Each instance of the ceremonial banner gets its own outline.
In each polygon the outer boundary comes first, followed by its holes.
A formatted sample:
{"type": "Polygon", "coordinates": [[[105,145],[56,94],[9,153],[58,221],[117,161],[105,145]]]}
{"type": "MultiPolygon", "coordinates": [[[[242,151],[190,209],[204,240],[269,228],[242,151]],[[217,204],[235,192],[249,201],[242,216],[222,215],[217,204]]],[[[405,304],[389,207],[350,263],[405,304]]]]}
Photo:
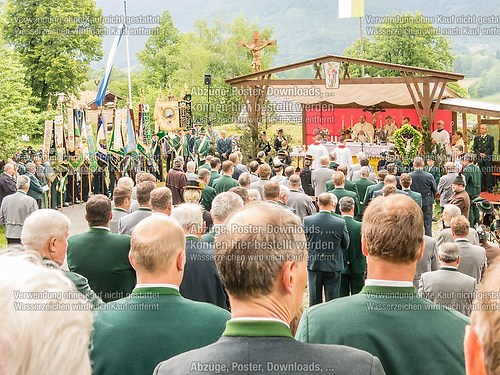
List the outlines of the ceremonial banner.
{"type": "Polygon", "coordinates": [[[107,125],[105,120],[103,114],[98,114],[98,122],[97,127],[98,125],[97,136],[97,160],[103,164],[108,165],[108,153],[107,146],[108,148],[107,135],[107,125]]]}
{"type": "Polygon", "coordinates": [[[127,117],[127,109],[116,109],[115,112],[114,122],[113,129],[111,137],[109,149],[111,153],[113,153],[122,156],[124,155],[124,145],[125,143],[123,135],[124,134],[123,129],[126,135],[127,117]]]}
{"type": "Polygon", "coordinates": [[[364,0],[339,0],[339,18],[345,18],[364,17],[364,0]]]}
{"type": "Polygon", "coordinates": [[[51,146],[54,140],[53,137],[54,120],[46,120],[45,123],[44,135],[43,152],[43,158],[48,158],[50,154],[51,148],[51,146]]]}
{"type": "Polygon", "coordinates": [[[125,155],[127,155],[133,153],[137,150],[137,145],[135,137],[135,128],[133,122],[133,111],[134,110],[131,109],[127,110],[127,141],[125,149],[125,155]]]}
{"type": "Polygon", "coordinates": [[[55,119],[55,138],[56,150],[58,161],[62,162],[64,159],[64,146],[65,142],[64,137],[64,128],[63,117],[62,115],[60,116],[56,116],[55,119]]]}
{"type": "Polygon", "coordinates": [[[340,66],[340,62],[327,62],[323,64],[325,80],[325,85],[326,89],[338,89],[340,84],[339,79],[340,66]]]}
{"type": "Polygon", "coordinates": [[[155,105],[154,116],[155,126],[157,126],[158,132],[164,131],[166,132],[175,131],[180,128],[179,111],[179,106],[178,102],[170,101],[157,101],[155,105]]]}
{"type": "Polygon", "coordinates": [[[86,133],[88,147],[90,163],[91,171],[94,172],[98,169],[98,164],[96,158],[96,149],[94,141],[93,129],[91,124],[90,119],[87,119],[84,112],[83,113],[82,119],[83,117],[82,129],[85,129],[86,133]]]}
{"type": "Polygon", "coordinates": [[[106,93],[113,67],[114,61],[116,55],[117,49],[123,34],[126,27],[123,23],[119,27],[120,32],[115,37],[109,54],[105,72],[99,86],[96,97],[95,104],[99,107],[103,105],[106,93]]]}
{"type": "Polygon", "coordinates": [[[74,110],[72,109],[68,109],[67,112],[67,137],[66,144],[68,153],[69,152],[74,152],[75,150],[75,141],[74,137],[75,133],[75,127],[74,110]]]}

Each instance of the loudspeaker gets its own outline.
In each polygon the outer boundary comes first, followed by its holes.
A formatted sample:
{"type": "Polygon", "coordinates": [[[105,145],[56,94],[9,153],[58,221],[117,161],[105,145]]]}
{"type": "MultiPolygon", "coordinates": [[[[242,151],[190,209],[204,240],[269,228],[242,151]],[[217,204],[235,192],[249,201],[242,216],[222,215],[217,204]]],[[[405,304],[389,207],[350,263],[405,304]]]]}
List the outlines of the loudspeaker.
{"type": "Polygon", "coordinates": [[[207,85],[211,85],[212,78],[210,74],[205,74],[204,77],[204,84],[207,85]]]}

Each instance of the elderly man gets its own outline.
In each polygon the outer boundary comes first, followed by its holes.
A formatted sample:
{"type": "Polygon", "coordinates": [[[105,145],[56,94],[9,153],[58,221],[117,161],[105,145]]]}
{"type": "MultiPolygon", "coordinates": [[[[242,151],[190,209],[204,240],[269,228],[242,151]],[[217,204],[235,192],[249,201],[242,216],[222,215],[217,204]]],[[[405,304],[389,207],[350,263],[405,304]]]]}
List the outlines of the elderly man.
{"type": "Polygon", "coordinates": [[[472,304],[477,285],[476,280],[472,277],[459,272],[457,268],[460,263],[460,251],[455,243],[446,243],[439,247],[438,255],[441,266],[439,270],[423,273],[420,280],[419,287],[419,295],[436,303],[456,310],[465,315],[470,316],[472,304]]]}
{"type": "Polygon", "coordinates": [[[234,170],[234,166],[233,162],[227,160],[222,163],[222,176],[213,181],[212,185],[215,190],[217,194],[227,191],[233,187],[239,186],[238,181],[232,178],[234,170]]]}
{"type": "Polygon", "coordinates": [[[303,223],[307,238],[308,258],[309,290],[309,302],[310,306],[324,302],[322,297],[324,289],[326,301],[330,301],[340,296],[341,273],[344,268],[343,253],[348,249],[349,243],[349,236],[345,221],[331,214],[335,207],[330,193],[322,193],[318,198],[319,213],[304,218],[303,223]]]}
{"type": "Polygon", "coordinates": [[[435,144],[441,145],[443,147],[443,151],[447,151],[450,145],[450,136],[448,132],[444,128],[444,121],[440,119],[437,123],[437,130],[433,131],[431,135],[432,143],[435,144]]]}
{"type": "Polygon", "coordinates": [[[68,250],[67,259],[69,270],[81,274],[87,278],[90,286],[103,301],[107,302],[126,297],[132,290],[136,281],[135,273],[128,259],[128,254],[130,247],[130,237],[128,236],[111,233],[109,229],[109,222],[111,218],[111,205],[109,200],[106,196],[97,194],[90,197],[85,208],[85,218],[89,226],[89,231],[71,236],[68,240],[68,250]]]}
{"type": "Polygon", "coordinates": [[[422,256],[424,245],[422,211],[412,199],[405,195],[398,194],[373,200],[364,213],[362,229],[362,250],[367,259],[368,267],[366,284],[359,294],[338,299],[324,305],[307,309],[303,315],[296,336],[300,341],[312,343],[335,344],[339,343],[364,350],[379,357],[385,370],[389,374],[419,375],[424,374],[464,374],[463,338],[468,319],[464,316],[445,308],[439,309],[430,301],[417,297],[413,282],[417,262],[422,256]],[[408,352],[413,352],[416,356],[409,356],[408,352]],[[426,342],[418,347],[417,342],[426,342]]]}
{"type": "Polygon", "coordinates": [[[4,198],[9,195],[13,194],[17,191],[16,184],[16,180],[14,176],[15,171],[14,164],[10,163],[7,163],[4,168],[3,172],[0,176],[0,207],[4,198]]]}
{"type": "MultiPolygon", "coordinates": [[[[67,240],[69,235],[70,221],[66,216],[56,210],[46,209],[42,209],[34,212],[25,220],[21,236],[21,241],[25,250],[37,252],[43,259],[52,261],[60,267],[64,262],[68,246],[67,240]]],[[[104,304],[101,300],[90,287],[88,281],[85,277],[74,272],[63,270],[61,268],[61,272],[74,283],[78,291],[88,298],[95,308],[104,304]]]]}
{"type": "Polygon", "coordinates": [[[300,177],[296,175],[291,175],[289,181],[289,185],[290,191],[288,200],[287,205],[295,210],[296,214],[302,219],[306,218],[305,217],[316,213],[316,209],[311,199],[308,195],[301,191],[301,181],[300,177]]]}
{"type": "Polygon", "coordinates": [[[478,284],[479,284],[487,266],[486,250],[483,247],[470,244],[467,238],[469,231],[469,222],[465,217],[460,216],[451,220],[451,226],[452,234],[456,244],[460,251],[461,262],[458,266],[459,271],[475,278],[478,284]]]}
{"type": "Polygon", "coordinates": [[[178,222],[184,231],[186,243],[186,261],[184,274],[180,288],[180,292],[183,297],[196,301],[204,302],[208,302],[228,310],[227,296],[221,281],[214,262],[214,249],[211,243],[201,241],[201,237],[205,230],[205,226],[203,220],[203,213],[202,209],[199,205],[191,203],[186,203],[173,209],[171,217],[178,222]]]}
{"type": "Polygon", "coordinates": [[[204,242],[209,242],[213,243],[215,240],[215,236],[220,232],[224,222],[226,221],[229,216],[233,214],[239,210],[243,207],[244,203],[240,196],[235,193],[231,192],[226,192],[220,194],[216,196],[212,204],[212,208],[210,212],[214,223],[210,231],[202,236],[201,239],[204,242]]]}
{"type": "Polygon", "coordinates": [[[130,208],[131,203],[131,199],[132,189],[125,187],[121,187],[119,186],[114,189],[113,194],[113,200],[114,206],[112,210],[112,218],[110,222],[110,229],[112,233],[119,234],[119,229],[118,227],[120,219],[127,215],[130,208]]]}
{"type": "Polygon", "coordinates": [[[151,215],[154,216],[162,215],[165,216],[170,216],[172,209],[172,194],[169,188],[165,187],[159,187],[151,191],[150,198],[151,211],[152,211],[151,215]]]}
{"type": "Polygon", "coordinates": [[[384,196],[384,188],[385,190],[389,186],[393,188],[391,193],[398,194],[404,194],[409,195],[398,189],[397,188],[397,177],[394,175],[389,174],[385,177],[384,182],[384,186],[379,190],[373,192],[373,199],[380,196],[384,196]]]}
{"type": "Polygon", "coordinates": [[[498,323],[500,320],[500,310],[498,307],[500,304],[499,292],[500,278],[500,260],[496,260],[486,273],[484,278],[479,287],[477,297],[474,301],[474,307],[471,316],[471,324],[466,329],[464,342],[465,350],[465,366],[467,375],[492,375],[498,373],[500,360],[500,353],[498,349],[498,344],[500,340],[499,334],[498,323]]]}
{"type": "MultiPolygon", "coordinates": [[[[461,216],[460,208],[451,204],[447,204],[444,208],[442,215],[443,223],[446,228],[441,231],[438,236],[437,241],[438,246],[446,242],[454,242],[451,227],[450,229],[452,219],[461,216]]],[[[473,228],[470,228],[467,238],[469,242],[474,245],[479,245],[479,240],[477,231],[473,228]]]]}
{"type": "Polygon", "coordinates": [[[366,116],[362,115],[359,120],[359,122],[354,125],[352,129],[353,136],[354,140],[359,141],[365,143],[372,142],[374,135],[374,129],[372,125],[366,121],[366,116]]]}
{"type": "Polygon", "coordinates": [[[93,362],[93,374],[151,374],[159,362],[184,352],[211,344],[217,340],[221,335],[229,315],[225,310],[209,304],[193,302],[182,297],[179,290],[185,267],[184,233],[181,227],[173,220],[165,216],[153,216],[146,219],[137,226],[131,238],[130,261],[137,273],[137,284],[129,297],[111,303],[96,314],[91,355],[93,362]]]}
{"type": "Polygon", "coordinates": [[[232,308],[232,319],[228,322],[222,338],[215,344],[173,358],[160,364],[155,371],[156,375],[173,374],[186,374],[192,371],[201,371],[211,365],[216,365],[217,369],[207,369],[208,374],[218,371],[229,374],[254,373],[270,373],[282,375],[294,373],[331,372],[338,374],[383,374],[378,359],[357,350],[340,346],[305,345],[293,340],[290,324],[300,315],[304,290],[307,280],[306,255],[305,250],[306,240],[298,217],[277,205],[255,203],[244,208],[230,218],[226,224],[226,228],[217,239],[216,254],[217,266],[229,294],[232,308]],[[300,364],[316,364],[314,371],[300,364]],[[254,222],[256,217],[260,219],[258,223],[254,222]],[[263,240],[267,246],[263,247],[263,240]]]}
{"type": "Polygon", "coordinates": [[[166,186],[172,191],[173,199],[173,205],[177,205],[184,202],[183,197],[183,190],[186,185],[187,181],[187,177],[183,170],[184,162],[183,157],[176,157],[174,160],[172,169],[170,169],[167,175],[166,186]]]}
{"type": "Polygon", "coordinates": [[[326,184],[332,177],[332,170],[328,168],[329,160],[329,156],[323,156],[320,160],[320,167],[312,171],[311,175],[312,187],[314,190],[314,195],[317,197],[326,191],[326,184]]]}
{"type": "Polygon", "coordinates": [[[467,218],[469,218],[470,204],[470,198],[468,194],[465,189],[465,183],[462,176],[457,176],[455,180],[453,181],[452,185],[453,195],[449,198],[448,203],[455,205],[460,208],[461,214],[467,218]]]}
{"type": "Polygon", "coordinates": [[[436,183],[434,177],[429,173],[424,171],[424,160],[418,156],[413,163],[415,170],[409,173],[412,179],[411,191],[420,193],[422,197],[422,210],[424,219],[425,235],[432,236],[432,219],[434,199],[437,189],[436,183]]]}
{"type": "Polygon", "coordinates": [[[91,338],[93,316],[89,302],[78,292],[73,284],[59,270],[44,266],[34,257],[26,258],[21,254],[13,255],[4,251],[0,258],[0,308],[2,340],[0,355],[0,365],[2,374],[91,374],[91,366],[88,350],[91,344],[91,338]]]}
{"type": "Polygon", "coordinates": [[[193,161],[188,161],[186,164],[186,171],[185,173],[187,180],[197,180],[198,178],[197,174],[195,172],[196,167],[196,163],[193,161]]]}
{"type": "Polygon", "coordinates": [[[342,217],[346,224],[350,240],[348,248],[344,252],[344,268],[341,275],[341,279],[340,296],[342,297],[356,294],[360,292],[363,288],[366,275],[366,258],[363,254],[361,248],[361,222],[354,219],[355,201],[350,197],[342,197],[339,201],[339,206],[342,217]]]}
{"type": "Polygon", "coordinates": [[[21,244],[21,233],[24,222],[29,215],[38,209],[38,206],[36,200],[27,195],[30,185],[30,177],[24,176],[18,176],[16,184],[18,191],[14,194],[9,195],[4,198],[0,207],[0,225],[5,225],[5,233],[8,244],[21,244]]]}
{"type": "Polygon", "coordinates": [[[146,181],[138,184],[137,189],[137,199],[139,204],[139,208],[135,211],[123,217],[119,221],[118,226],[118,230],[120,234],[131,235],[132,231],[137,224],[142,220],[150,216],[152,211],[151,210],[150,196],[152,191],[156,188],[156,184],[151,181],[146,181]]]}
{"type": "Polygon", "coordinates": [[[41,208],[41,199],[44,191],[38,179],[35,174],[37,170],[36,164],[31,162],[26,164],[26,176],[30,178],[30,188],[27,194],[32,197],[37,201],[38,208],[41,208]]]}
{"type": "Polygon", "coordinates": [[[453,190],[452,185],[455,180],[458,176],[456,172],[454,164],[452,162],[448,162],[443,165],[447,173],[440,178],[437,188],[437,192],[439,193],[440,197],[440,202],[441,210],[443,210],[445,205],[449,203],[449,199],[453,194],[453,190]]]}

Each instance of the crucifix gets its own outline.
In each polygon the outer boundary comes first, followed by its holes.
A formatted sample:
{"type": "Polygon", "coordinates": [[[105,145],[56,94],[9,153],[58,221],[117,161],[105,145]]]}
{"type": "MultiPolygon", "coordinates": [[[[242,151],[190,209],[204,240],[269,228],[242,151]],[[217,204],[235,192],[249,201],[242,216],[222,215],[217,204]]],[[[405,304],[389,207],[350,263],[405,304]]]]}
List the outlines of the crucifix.
{"type": "Polygon", "coordinates": [[[238,45],[245,47],[252,53],[253,57],[252,62],[252,66],[253,72],[259,72],[261,69],[261,65],[260,54],[261,50],[270,45],[275,45],[277,44],[276,40],[272,40],[262,41],[260,38],[259,32],[255,31],[253,34],[253,40],[249,42],[239,42],[238,45]]]}

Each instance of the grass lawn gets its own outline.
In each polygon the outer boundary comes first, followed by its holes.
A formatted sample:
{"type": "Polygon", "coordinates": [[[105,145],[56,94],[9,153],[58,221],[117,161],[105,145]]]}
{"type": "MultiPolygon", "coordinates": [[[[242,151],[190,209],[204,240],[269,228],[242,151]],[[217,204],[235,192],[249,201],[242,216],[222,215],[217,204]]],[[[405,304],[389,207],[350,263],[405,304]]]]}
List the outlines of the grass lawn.
{"type": "Polygon", "coordinates": [[[0,226],[0,248],[4,247],[8,244],[7,243],[5,235],[5,228],[4,226],[0,226]]]}
{"type": "MultiPolygon", "coordinates": [[[[259,130],[261,132],[265,130],[267,133],[269,141],[272,145],[277,134],[278,128],[283,128],[290,147],[302,145],[302,126],[300,125],[289,123],[274,123],[272,124],[268,124],[266,129],[266,126],[261,126],[259,130]]],[[[234,135],[243,135],[243,125],[237,124],[227,124],[225,125],[217,126],[216,129],[220,132],[221,129],[225,129],[229,136],[234,135]]]]}

